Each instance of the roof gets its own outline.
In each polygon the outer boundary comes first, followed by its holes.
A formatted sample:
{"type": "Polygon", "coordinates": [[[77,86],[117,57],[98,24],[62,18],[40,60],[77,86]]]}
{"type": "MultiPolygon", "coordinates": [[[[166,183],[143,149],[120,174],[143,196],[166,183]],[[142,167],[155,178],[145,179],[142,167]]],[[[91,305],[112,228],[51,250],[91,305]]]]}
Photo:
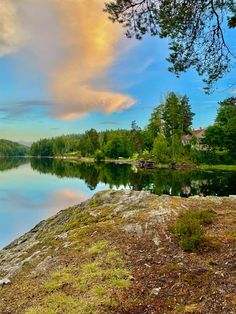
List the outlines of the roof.
{"type": "Polygon", "coordinates": [[[198,137],[200,137],[204,135],[205,131],[205,129],[199,128],[201,129],[193,130],[192,131],[192,135],[198,137]]]}

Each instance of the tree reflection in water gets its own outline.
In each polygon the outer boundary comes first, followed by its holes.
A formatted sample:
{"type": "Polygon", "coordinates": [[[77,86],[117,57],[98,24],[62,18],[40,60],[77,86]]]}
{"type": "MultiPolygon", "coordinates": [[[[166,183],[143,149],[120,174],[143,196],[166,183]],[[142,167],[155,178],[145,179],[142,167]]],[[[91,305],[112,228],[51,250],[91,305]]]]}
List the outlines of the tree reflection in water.
{"type": "Polygon", "coordinates": [[[172,170],[162,169],[147,171],[134,171],[130,165],[124,164],[120,165],[113,163],[82,163],[52,159],[39,159],[35,158],[31,160],[31,165],[33,169],[45,174],[49,173],[61,177],[78,178],[83,180],[91,190],[95,190],[99,183],[103,183],[108,184],[110,188],[118,188],[123,187],[135,190],[146,190],[159,195],[163,194],[187,196],[190,195],[213,195],[226,196],[230,194],[236,194],[236,172],[230,171],[212,171],[190,170],[172,170]]]}

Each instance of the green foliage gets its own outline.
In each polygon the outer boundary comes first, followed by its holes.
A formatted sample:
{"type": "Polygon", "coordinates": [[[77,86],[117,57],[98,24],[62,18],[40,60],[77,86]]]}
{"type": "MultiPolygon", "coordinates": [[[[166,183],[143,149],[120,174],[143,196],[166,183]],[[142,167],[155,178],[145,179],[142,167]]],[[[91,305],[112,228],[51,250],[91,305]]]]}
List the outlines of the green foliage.
{"type": "Polygon", "coordinates": [[[136,160],[138,155],[142,160],[153,160],[159,163],[164,163],[168,164],[173,163],[184,162],[207,163],[212,164],[235,163],[236,157],[236,98],[232,97],[225,100],[220,103],[220,108],[217,115],[215,124],[206,129],[205,136],[200,144],[194,136],[187,145],[183,145],[183,136],[191,133],[192,120],[194,115],[191,110],[187,96],[181,96],[171,92],[166,97],[165,101],[155,108],[152,114],[148,124],[143,130],[137,125],[136,121],[132,122],[130,130],[121,129],[98,132],[92,129],[82,134],[75,134],[48,139],[42,139],[32,145],[31,150],[31,155],[34,156],[58,157],[62,156],[79,158],[84,157],[94,158],[98,162],[107,159],[112,159],[127,158],[136,160]]]}
{"type": "Polygon", "coordinates": [[[204,140],[203,138],[202,143],[207,145],[212,149],[214,150],[221,149],[223,148],[225,139],[225,133],[223,128],[219,125],[215,125],[213,126],[209,126],[206,130],[204,136],[204,140]]]}
{"type": "Polygon", "coordinates": [[[29,147],[22,145],[18,143],[6,140],[1,139],[0,142],[0,157],[24,156],[29,155],[30,149],[29,147]]]}
{"type": "Polygon", "coordinates": [[[207,145],[209,149],[215,149],[226,150],[230,152],[230,154],[236,157],[236,97],[230,97],[219,103],[220,105],[215,122],[213,126],[209,126],[206,130],[205,136],[202,142],[207,145]]]}
{"type": "Polygon", "coordinates": [[[230,154],[229,152],[225,151],[209,151],[203,150],[205,151],[192,151],[191,154],[191,159],[194,163],[198,164],[217,165],[234,165],[236,162],[235,157],[230,154]]]}
{"type": "Polygon", "coordinates": [[[135,120],[133,122],[132,120],[131,127],[130,137],[129,146],[130,146],[132,151],[135,152],[139,153],[138,154],[142,153],[144,146],[143,133],[141,129],[137,124],[135,120]]]}
{"type": "Polygon", "coordinates": [[[188,251],[193,251],[197,249],[201,245],[204,240],[203,227],[204,225],[212,223],[214,216],[214,212],[209,210],[193,210],[180,215],[177,219],[174,226],[174,231],[180,238],[180,246],[183,250],[188,251]]]}
{"type": "Polygon", "coordinates": [[[65,136],[61,136],[49,139],[43,139],[36,142],[32,144],[31,151],[31,156],[44,156],[48,157],[55,156],[61,156],[80,157],[78,156],[87,157],[94,157],[98,160],[102,160],[106,156],[110,158],[129,157],[137,151],[132,149],[129,144],[129,141],[131,137],[131,131],[125,130],[115,130],[105,131],[98,133],[96,130],[92,129],[82,134],[74,134],[65,136]]]}
{"type": "Polygon", "coordinates": [[[164,136],[165,135],[160,134],[155,138],[154,143],[152,153],[156,162],[159,163],[169,163],[171,160],[171,149],[168,143],[168,142],[164,136]]]}
{"type": "Polygon", "coordinates": [[[173,135],[177,135],[181,136],[185,134],[190,134],[190,128],[192,124],[192,120],[194,115],[191,110],[191,108],[189,104],[189,100],[187,96],[179,96],[172,92],[167,95],[165,102],[163,106],[163,110],[162,119],[164,123],[164,133],[167,138],[171,138],[173,135]]]}
{"type": "Polygon", "coordinates": [[[105,6],[105,10],[113,22],[121,23],[126,29],[126,34],[129,38],[134,36],[140,40],[146,33],[163,38],[168,38],[169,42],[170,55],[168,60],[171,64],[169,70],[178,76],[187,70],[192,67],[197,71],[199,75],[204,77],[204,81],[207,84],[206,89],[208,93],[214,83],[230,70],[235,58],[233,53],[227,43],[225,36],[224,28],[228,26],[230,28],[236,27],[236,8],[235,1],[231,0],[221,1],[186,1],[182,0],[178,1],[162,0],[153,1],[145,0],[142,1],[136,0],[123,1],[119,0],[107,0],[105,6]]]}
{"type": "Polygon", "coordinates": [[[152,154],[146,149],[145,149],[140,156],[140,159],[144,161],[147,161],[152,160],[152,154]]]}
{"type": "Polygon", "coordinates": [[[101,161],[105,158],[104,153],[100,150],[96,150],[95,154],[95,158],[96,162],[100,162],[101,161]]]}
{"type": "Polygon", "coordinates": [[[157,136],[161,131],[163,127],[162,114],[163,116],[163,105],[161,104],[154,109],[149,120],[149,122],[146,129],[146,140],[149,140],[150,142],[148,146],[150,149],[152,146],[152,144],[155,139],[157,136]]]}
{"type": "Polygon", "coordinates": [[[104,153],[107,157],[116,159],[120,157],[128,157],[130,156],[129,152],[129,148],[127,144],[127,140],[126,138],[122,138],[116,137],[108,141],[104,148],[104,153]]]}

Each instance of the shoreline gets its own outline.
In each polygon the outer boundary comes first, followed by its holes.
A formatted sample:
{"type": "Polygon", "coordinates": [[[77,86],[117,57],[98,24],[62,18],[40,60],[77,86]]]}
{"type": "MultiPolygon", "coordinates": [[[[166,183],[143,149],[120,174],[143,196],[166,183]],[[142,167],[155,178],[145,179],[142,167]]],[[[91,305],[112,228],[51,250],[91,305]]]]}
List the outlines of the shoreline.
{"type": "MultiPolygon", "coordinates": [[[[151,171],[159,169],[180,170],[209,170],[236,171],[236,164],[230,164],[232,165],[224,164],[207,164],[181,163],[177,162],[174,168],[169,164],[161,164],[155,165],[155,168],[151,169],[139,167],[138,168],[137,164],[140,160],[120,159],[105,159],[100,161],[96,161],[94,157],[84,157],[62,156],[0,156],[0,159],[7,159],[16,158],[29,159],[33,158],[38,159],[51,159],[67,161],[78,163],[108,163],[121,164],[119,165],[126,164],[131,165],[136,167],[140,170],[146,170],[151,171]]],[[[152,162],[154,161],[149,161],[152,162]]]]}

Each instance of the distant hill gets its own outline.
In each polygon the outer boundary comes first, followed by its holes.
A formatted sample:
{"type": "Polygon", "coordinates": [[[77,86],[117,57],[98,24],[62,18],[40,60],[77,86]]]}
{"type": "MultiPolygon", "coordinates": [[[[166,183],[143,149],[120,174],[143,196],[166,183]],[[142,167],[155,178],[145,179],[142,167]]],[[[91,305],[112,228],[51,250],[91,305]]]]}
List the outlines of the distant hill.
{"type": "Polygon", "coordinates": [[[28,155],[30,150],[27,146],[14,142],[8,140],[0,139],[0,157],[13,156],[23,156],[28,155]]]}

